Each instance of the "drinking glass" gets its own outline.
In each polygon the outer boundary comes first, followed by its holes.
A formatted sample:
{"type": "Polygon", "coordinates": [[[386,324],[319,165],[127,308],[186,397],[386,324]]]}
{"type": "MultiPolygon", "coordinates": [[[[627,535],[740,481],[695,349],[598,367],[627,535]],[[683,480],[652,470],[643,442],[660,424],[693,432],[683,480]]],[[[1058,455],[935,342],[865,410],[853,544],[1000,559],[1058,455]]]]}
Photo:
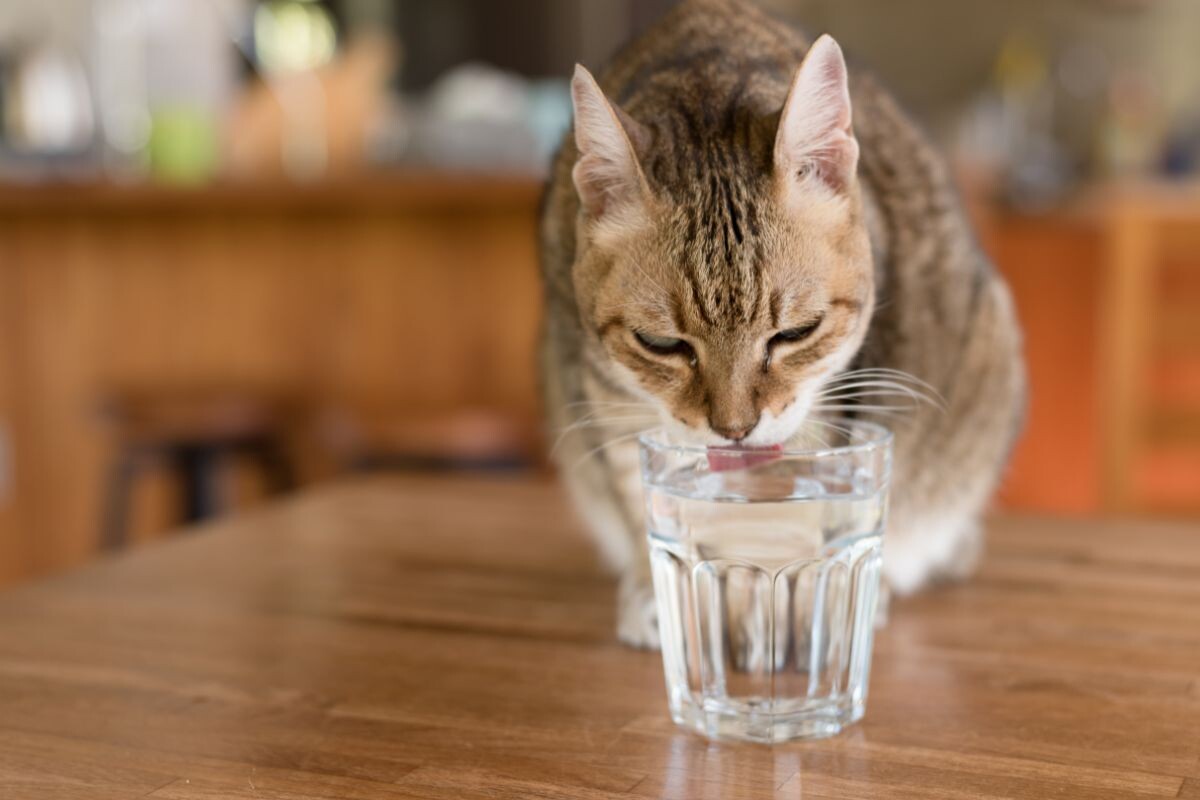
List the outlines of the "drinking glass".
{"type": "Polygon", "coordinates": [[[712,737],[770,743],[836,734],[865,714],[893,441],[887,429],[866,421],[840,420],[823,423],[824,435],[808,449],[720,449],[672,445],[661,430],[642,435],[640,445],[651,560],[670,713],[677,724],[712,737]]]}

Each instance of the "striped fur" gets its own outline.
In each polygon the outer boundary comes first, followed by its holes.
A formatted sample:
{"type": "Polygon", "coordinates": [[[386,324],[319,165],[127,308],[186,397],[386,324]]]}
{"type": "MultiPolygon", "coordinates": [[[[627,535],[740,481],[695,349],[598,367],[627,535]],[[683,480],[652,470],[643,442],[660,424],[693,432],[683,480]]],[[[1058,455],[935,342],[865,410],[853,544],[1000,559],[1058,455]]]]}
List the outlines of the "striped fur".
{"type": "MultiPolygon", "coordinates": [[[[634,157],[625,163],[616,148],[594,174],[571,134],[564,141],[547,191],[541,229],[546,311],[542,357],[545,404],[551,431],[567,431],[555,451],[566,481],[608,559],[622,574],[620,636],[636,645],[654,642],[633,432],[661,421],[676,434],[696,442],[723,443],[748,430],[745,442],[762,444],[789,439],[808,415],[817,393],[847,369],[879,367],[904,371],[936,388],[947,408],[919,405],[892,422],[898,436],[891,525],[885,545],[885,574],[894,589],[909,592],[940,576],[968,574],[980,544],[976,519],[993,491],[1019,424],[1025,394],[1019,335],[1006,286],[978,251],[941,160],[873,78],[852,68],[849,77],[854,149],[815,152],[811,164],[781,166],[780,114],[808,45],[801,35],[741,0],[686,0],[622,53],[598,77],[613,114],[595,117],[601,128],[613,119],[634,157]],[[684,340],[688,347],[667,356],[648,351],[634,332],[684,340]],[[767,349],[781,329],[806,330],[820,322],[803,342],[767,349]],[[595,176],[600,190],[581,205],[577,181],[595,176]],[[839,179],[832,172],[852,156],[858,167],[839,179]]],[[[799,129],[823,110],[814,100],[791,123],[799,129]]],[[[575,84],[588,103],[586,75],[575,84]]]]}

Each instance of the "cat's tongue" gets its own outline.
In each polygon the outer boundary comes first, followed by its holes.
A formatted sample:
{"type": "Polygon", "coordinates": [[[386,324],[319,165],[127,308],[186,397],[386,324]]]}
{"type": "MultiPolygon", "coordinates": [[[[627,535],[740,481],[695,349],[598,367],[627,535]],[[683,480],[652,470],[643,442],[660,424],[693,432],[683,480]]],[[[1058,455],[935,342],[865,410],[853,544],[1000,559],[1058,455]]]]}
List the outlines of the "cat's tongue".
{"type": "Polygon", "coordinates": [[[783,449],[782,443],[760,447],[738,446],[729,446],[717,448],[712,447],[708,448],[707,456],[710,469],[714,472],[730,471],[748,468],[775,460],[783,449]]]}

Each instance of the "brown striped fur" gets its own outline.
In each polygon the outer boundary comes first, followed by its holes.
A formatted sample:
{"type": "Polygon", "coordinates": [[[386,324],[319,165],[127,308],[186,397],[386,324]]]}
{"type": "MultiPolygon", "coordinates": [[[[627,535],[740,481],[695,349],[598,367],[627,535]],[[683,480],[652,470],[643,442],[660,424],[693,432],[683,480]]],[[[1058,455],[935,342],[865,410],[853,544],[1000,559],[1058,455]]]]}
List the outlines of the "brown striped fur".
{"type": "MultiPolygon", "coordinates": [[[[869,76],[850,68],[849,85],[857,166],[843,177],[817,163],[790,170],[780,164],[781,110],[808,46],[804,37],[741,0],[685,0],[645,35],[624,49],[598,78],[635,158],[636,174],[623,186],[596,179],[572,135],[565,139],[547,191],[542,227],[542,255],[547,307],[542,356],[545,401],[551,430],[565,432],[555,452],[569,487],[609,559],[623,574],[619,625],[622,638],[638,645],[655,641],[633,433],[662,420],[675,434],[698,442],[767,444],[794,432],[814,394],[845,369],[879,367],[901,370],[933,386],[947,406],[917,405],[895,424],[897,443],[892,520],[885,546],[885,573],[893,587],[907,592],[937,577],[967,574],[981,544],[975,521],[995,485],[1019,424],[1024,392],[1018,333],[1006,287],[978,251],[941,161],[915,127],[869,76]],[[647,350],[635,333],[682,340],[688,347],[666,355],[647,350]],[[802,342],[770,345],[781,330],[806,329],[817,320],[820,325],[802,342]]],[[[590,78],[581,72],[576,81],[577,106],[590,78]]]]}

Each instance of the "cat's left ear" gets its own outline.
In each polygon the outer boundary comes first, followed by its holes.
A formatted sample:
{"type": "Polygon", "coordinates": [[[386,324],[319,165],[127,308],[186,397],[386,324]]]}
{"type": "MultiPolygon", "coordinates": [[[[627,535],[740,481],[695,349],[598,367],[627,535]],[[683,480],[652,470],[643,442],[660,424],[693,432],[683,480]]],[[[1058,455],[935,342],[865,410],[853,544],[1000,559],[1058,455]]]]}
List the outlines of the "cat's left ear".
{"type": "Polygon", "coordinates": [[[832,37],[824,34],[814,42],[796,72],[781,114],[774,149],[775,170],[794,182],[817,178],[836,192],[845,192],[854,181],[860,148],[852,133],[852,119],[847,70],[842,50],[832,37]]]}
{"type": "Polygon", "coordinates": [[[572,83],[575,135],[578,157],[573,172],[573,180],[584,207],[591,216],[597,219],[621,205],[642,200],[648,192],[646,180],[638,162],[635,144],[646,140],[648,135],[642,126],[617,107],[610,103],[591,74],[582,65],[577,65],[572,83]]]}

